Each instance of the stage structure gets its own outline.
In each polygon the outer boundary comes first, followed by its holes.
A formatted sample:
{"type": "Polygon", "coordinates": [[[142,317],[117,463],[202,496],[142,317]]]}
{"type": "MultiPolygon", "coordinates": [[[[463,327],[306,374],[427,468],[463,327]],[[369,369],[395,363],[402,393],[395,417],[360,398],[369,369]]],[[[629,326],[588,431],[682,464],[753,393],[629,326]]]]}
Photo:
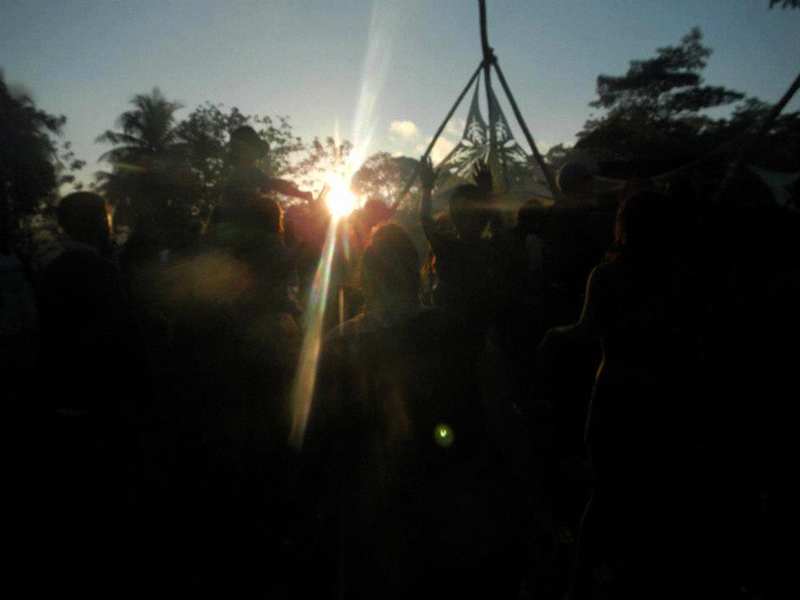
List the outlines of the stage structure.
{"type": "MultiPolygon", "coordinates": [[[[482,60],[445,117],[422,155],[423,159],[427,158],[445,127],[470,90],[474,89],[465,127],[460,142],[437,166],[452,165],[452,179],[466,178],[478,160],[488,164],[492,172],[496,192],[503,193],[507,185],[530,165],[539,170],[545,179],[551,198],[556,199],[560,194],[552,173],[542,157],[526,124],[500,67],[493,50],[488,43],[486,11],[486,0],[479,0],[480,27],[482,51],[482,60]],[[507,120],[492,87],[492,69],[493,69],[532,152],[528,155],[513,137],[507,120]],[[482,73],[488,112],[488,123],[482,116],[479,106],[481,75],[482,73]]],[[[418,175],[416,170],[394,203],[395,209],[412,186],[418,175]]]]}

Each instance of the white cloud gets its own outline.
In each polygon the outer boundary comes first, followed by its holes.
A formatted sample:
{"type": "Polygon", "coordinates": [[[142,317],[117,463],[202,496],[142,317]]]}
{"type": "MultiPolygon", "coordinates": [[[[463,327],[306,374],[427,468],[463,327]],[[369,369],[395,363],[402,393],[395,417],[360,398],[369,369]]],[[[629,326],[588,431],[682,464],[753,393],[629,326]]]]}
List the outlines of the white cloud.
{"type": "MultiPolygon", "coordinates": [[[[536,146],[538,151],[543,155],[547,153],[555,144],[546,139],[535,139],[536,146]]],[[[519,144],[525,149],[526,153],[531,154],[527,142],[519,144]]],[[[565,148],[570,148],[572,144],[565,144],[565,148]]]]}
{"type": "Polygon", "coordinates": [[[417,138],[420,132],[416,124],[408,120],[399,120],[391,122],[389,127],[390,135],[390,139],[397,140],[398,138],[404,140],[413,140],[417,138]]]}
{"type": "Polygon", "coordinates": [[[462,118],[456,117],[452,117],[448,122],[445,128],[444,132],[458,138],[462,136],[464,129],[466,125],[466,120],[462,118]]]}
{"type": "MultiPolygon", "coordinates": [[[[431,158],[434,165],[438,164],[442,159],[446,157],[449,152],[454,148],[456,144],[443,136],[439,136],[430,153],[431,158]]],[[[428,138],[425,144],[419,144],[416,148],[417,153],[421,155],[422,154],[432,138],[428,138]]]]}

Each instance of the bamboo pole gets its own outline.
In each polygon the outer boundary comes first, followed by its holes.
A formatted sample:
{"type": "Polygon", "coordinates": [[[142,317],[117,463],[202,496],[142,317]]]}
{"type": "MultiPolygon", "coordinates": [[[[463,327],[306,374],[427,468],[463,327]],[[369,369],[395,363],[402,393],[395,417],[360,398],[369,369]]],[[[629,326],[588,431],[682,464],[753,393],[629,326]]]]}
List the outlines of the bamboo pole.
{"type": "Polygon", "coordinates": [[[488,38],[486,26],[487,19],[486,18],[486,11],[485,0],[479,0],[479,9],[480,27],[482,47],[484,52],[484,61],[487,57],[486,50],[489,49],[488,42],[488,38]]]}
{"type": "Polygon", "coordinates": [[[773,107],[756,132],[752,132],[748,129],[742,132],[732,139],[722,144],[705,155],[690,163],[650,178],[656,182],[669,181],[692,171],[697,167],[741,143],[745,145],[745,150],[723,179],[714,197],[719,197],[730,182],[732,178],[740,169],[760,137],[765,133],[791,98],[797,91],[800,86],[800,73],[796,79],[778,103],[773,107]]]}
{"type": "Polygon", "coordinates": [[[488,158],[490,162],[496,154],[496,133],[494,125],[495,117],[495,108],[491,100],[491,64],[495,60],[493,50],[489,47],[488,42],[487,22],[485,0],[479,0],[480,27],[483,61],[485,92],[486,90],[487,107],[489,130],[489,154],[488,158]]]}
{"type": "Polygon", "coordinates": [[[753,150],[760,139],[765,135],[769,128],[800,87],[800,72],[786,92],[779,101],[769,112],[760,126],[742,152],[737,160],[725,176],[713,199],[718,200],[730,184],[733,179],[738,173],[753,150]]]}
{"type": "Polygon", "coordinates": [[[521,113],[495,57],[493,57],[493,64],[501,84],[511,105],[513,111],[533,152],[534,157],[542,170],[549,187],[550,187],[554,199],[558,199],[561,195],[552,173],[544,161],[524,120],[521,113]]]}
{"type": "Polygon", "coordinates": [[[667,182],[685,174],[692,172],[698,166],[705,163],[741,143],[744,143],[747,138],[755,135],[748,128],[734,138],[722,144],[711,151],[707,154],[687,164],[667,172],[651,177],[654,182],[667,182]]]}
{"type": "MultiPolygon", "coordinates": [[[[421,158],[423,161],[427,157],[452,116],[471,87],[480,73],[483,66],[482,62],[477,68],[465,86],[433,137],[423,154],[421,158]]],[[[416,179],[419,173],[419,165],[414,172],[397,198],[391,208],[395,211],[403,197],[406,195],[416,179]]]]}

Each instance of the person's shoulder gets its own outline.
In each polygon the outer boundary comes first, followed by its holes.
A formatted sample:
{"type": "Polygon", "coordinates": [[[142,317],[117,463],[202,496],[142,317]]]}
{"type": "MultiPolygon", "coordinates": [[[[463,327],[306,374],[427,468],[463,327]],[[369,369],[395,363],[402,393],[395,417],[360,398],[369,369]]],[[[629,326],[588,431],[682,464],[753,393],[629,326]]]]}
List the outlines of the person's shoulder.
{"type": "Polygon", "coordinates": [[[614,260],[597,265],[592,270],[589,276],[589,284],[594,287],[610,285],[622,278],[626,276],[626,270],[624,265],[619,261],[614,260]]]}
{"type": "Polygon", "coordinates": [[[76,244],[72,244],[68,246],[42,269],[42,273],[46,275],[65,272],[74,271],[78,272],[85,271],[108,274],[115,274],[118,270],[114,262],[100,255],[96,250],[76,244]]]}
{"type": "Polygon", "coordinates": [[[413,317],[408,324],[408,337],[411,343],[421,348],[428,349],[449,345],[460,347],[464,350],[482,345],[482,330],[474,324],[474,322],[460,314],[443,308],[426,308],[413,317]]]}
{"type": "Polygon", "coordinates": [[[257,188],[267,183],[272,180],[256,166],[248,166],[244,167],[238,167],[231,172],[228,178],[227,184],[228,190],[237,190],[243,188],[257,188]]]}
{"type": "Polygon", "coordinates": [[[328,346],[342,340],[348,340],[366,332],[369,328],[369,323],[366,315],[362,314],[354,317],[330,329],[323,337],[323,345],[328,346]]]}

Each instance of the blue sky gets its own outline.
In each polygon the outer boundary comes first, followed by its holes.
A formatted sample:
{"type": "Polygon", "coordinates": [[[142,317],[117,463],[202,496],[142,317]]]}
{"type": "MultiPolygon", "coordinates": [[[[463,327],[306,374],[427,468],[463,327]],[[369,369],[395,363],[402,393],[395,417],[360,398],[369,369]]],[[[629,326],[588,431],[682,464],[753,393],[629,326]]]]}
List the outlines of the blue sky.
{"type": "MultiPolygon", "coordinates": [[[[125,110],[132,96],[159,87],[167,98],[183,102],[181,117],[206,100],[239,107],[243,113],[288,116],[296,134],[308,141],[338,132],[368,153],[381,150],[418,156],[481,59],[477,0],[105,0],[1,0],[0,5],[0,66],[8,83],[23,86],[41,109],[68,117],[63,139],[71,140],[78,157],[88,161],[87,174],[102,167],[93,163],[108,147],[93,142],[125,110]]],[[[702,27],[704,43],[715,50],[704,75],[707,81],[776,102],[800,70],[800,10],[768,9],[769,0],[598,0],[594,2],[567,2],[563,0],[488,0],[489,40],[529,127],[542,150],[555,143],[571,143],[590,113],[597,74],[624,74],[630,60],[652,57],[657,47],[676,45],[692,26],[702,27]]],[[[457,139],[457,122],[442,142],[441,152],[457,139]]],[[[455,117],[465,118],[466,100],[455,117]]],[[[800,109],[800,99],[795,98],[789,108],[800,109]]]]}

